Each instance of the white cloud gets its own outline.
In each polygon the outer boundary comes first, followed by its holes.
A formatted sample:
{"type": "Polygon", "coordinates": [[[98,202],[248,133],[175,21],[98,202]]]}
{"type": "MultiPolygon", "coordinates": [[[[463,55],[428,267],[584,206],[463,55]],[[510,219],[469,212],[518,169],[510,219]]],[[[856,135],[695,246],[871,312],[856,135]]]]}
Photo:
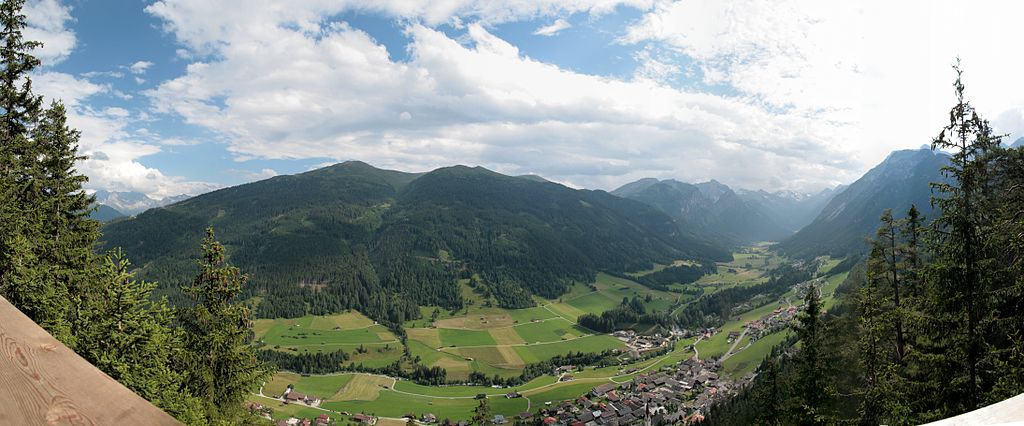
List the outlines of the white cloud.
{"type": "Polygon", "coordinates": [[[958,55],[963,59],[968,98],[989,118],[1003,118],[994,122],[1002,131],[1021,132],[1024,128],[1015,118],[1024,110],[1024,82],[1018,76],[1024,65],[1024,57],[1011,53],[1018,49],[1017,23],[1024,14],[1023,3],[1010,1],[980,2],[965,8],[960,2],[923,0],[903,2],[869,1],[835,3],[806,0],[767,1],[744,0],[727,2],[703,1],[665,1],[644,16],[623,36],[624,43],[655,43],[675,49],[693,60],[695,71],[703,73],[706,84],[726,84],[756,102],[826,123],[832,134],[828,142],[854,148],[858,161],[867,166],[880,160],[893,148],[916,148],[936,135],[954,101],[951,84],[954,76],[949,66],[958,55]]]}
{"type": "Polygon", "coordinates": [[[74,32],[64,27],[68,22],[72,20],[69,7],[60,4],[59,0],[30,0],[25,5],[23,11],[26,16],[28,27],[23,31],[24,39],[43,42],[44,46],[33,53],[46,65],[53,65],[60,62],[69,55],[76,45],[76,38],[74,32]]]}
{"type": "MultiPolygon", "coordinates": [[[[207,13],[197,17],[156,7],[150,10],[167,20],[178,38],[197,49],[212,49],[212,60],[190,63],[184,76],[164,82],[148,93],[162,112],[180,115],[186,121],[217,133],[239,158],[311,158],[360,159],[385,167],[418,170],[458,163],[481,164],[509,173],[533,172],[571,184],[608,188],[645,175],[694,179],[729,176],[733,184],[763,188],[773,177],[789,188],[818,187],[853,177],[861,165],[848,162],[844,150],[827,142],[834,134],[829,126],[796,114],[772,113],[748,101],[675,89],[645,79],[627,81],[578,73],[524,57],[515,46],[489,33],[481,23],[467,24],[465,40],[457,40],[429,27],[413,23],[407,26],[409,62],[396,62],[367,34],[344,24],[283,25],[290,17],[256,26],[196,23],[223,14],[207,13]],[[216,43],[210,43],[209,33],[217,33],[216,43]]],[[[319,23],[315,10],[293,8],[292,16],[309,14],[308,23],[319,23]]]]}
{"type": "Polygon", "coordinates": [[[132,74],[140,75],[145,73],[148,69],[154,65],[152,62],[146,61],[138,61],[129,66],[129,69],[132,74]]]}
{"type": "Polygon", "coordinates": [[[195,194],[215,188],[209,183],[189,181],[180,177],[164,175],[159,169],[143,166],[138,159],[160,152],[160,147],[152,142],[135,137],[128,132],[127,127],[133,118],[131,112],[121,107],[109,107],[97,110],[89,106],[89,98],[112,91],[109,87],[93,83],[88,80],[63,73],[47,72],[33,76],[34,90],[48,99],[61,99],[67,107],[69,124],[81,131],[79,152],[89,158],[78,165],[79,169],[90,178],[85,188],[118,191],[137,191],[158,198],[186,193],[195,194]]]}
{"type": "Polygon", "coordinates": [[[551,24],[546,26],[542,26],[533,32],[534,35],[549,36],[553,36],[564,30],[572,27],[571,23],[563,19],[558,19],[551,24]]]}

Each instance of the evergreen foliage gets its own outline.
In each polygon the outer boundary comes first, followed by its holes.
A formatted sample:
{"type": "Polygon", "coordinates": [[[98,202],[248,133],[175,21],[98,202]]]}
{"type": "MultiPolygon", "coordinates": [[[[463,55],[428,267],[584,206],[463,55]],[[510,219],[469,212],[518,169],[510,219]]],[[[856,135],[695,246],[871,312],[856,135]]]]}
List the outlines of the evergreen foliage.
{"type": "Polygon", "coordinates": [[[271,372],[255,357],[255,351],[249,344],[252,338],[252,322],[249,309],[235,301],[247,279],[238,268],[226,264],[224,247],[215,239],[213,229],[208,227],[202,246],[203,256],[198,262],[200,270],[192,285],[182,290],[194,301],[193,306],[179,310],[177,319],[183,331],[184,361],[187,385],[190,391],[199,396],[205,404],[207,415],[214,422],[233,422],[242,415],[241,406],[246,394],[256,390],[262,382],[269,378],[271,372]]]}
{"type": "Polygon", "coordinates": [[[933,142],[933,148],[953,151],[948,165],[942,169],[947,179],[934,183],[936,208],[930,226],[913,204],[902,219],[895,219],[889,210],[883,212],[866,261],[852,269],[846,281],[837,290],[838,303],[814,326],[807,315],[801,315],[800,349],[779,358],[781,376],[794,378],[792,411],[770,418],[759,417],[767,412],[766,386],[774,386],[765,373],[740,397],[711,411],[709,424],[761,422],[771,424],[833,423],[886,424],[919,424],[949,417],[1024,393],[1024,362],[1022,345],[1024,289],[1024,150],[1004,148],[986,121],[965,101],[961,70],[956,66],[956,104],[949,113],[950,122],[933,142]],[[817,386],[824,391],[812,394],[805,391],[817,386]],[[826,368],[839,364],[850,368],[826,368]]]}
{"type": "Polygon", "coordinates": [[[457,280],[471,277],[506,309],[534,306],[532,295],[558,297],[575,282],[591,282],[599,271],[618,273],[651,268],[654,263],[668,263],[681,258],[719,260],[731,258],[729,253],[683,235],[671,218],[653,208],[600,191],[574,190],[560,185],[501,175],[481,168],[451,167],[420,175],[377,169],[360,162],[348,162],[298,175],[278,177],[205,194],[166,208],[150,210],[133,219],[117,221],[104,227],[105,247],[123,246],[145,265],[139,275],[163,283],[161,290],[176,306],[190,303],[177,290],[190,263],[184,253],[198,241],[202,228],[213,223],[231,249],[231,261],[248,272],[253,280],[242,297],[260,296],[275,303],[260,304],[255,313],[261,317],[292,317],[355,309],[393,328],[420,315],[418,305],[437,305],[453,311],[464,306],[457,280]]]}
{"type": "Polygon", "coordinates": [[[129,272],[130,263],[119,250],[106,256],[98,278],[98,285],[87,289],[81,321],[83,325],[77,336],[79,354],[122,384],[189,425],[205,422],[205,414],[199,399],[183,391],[186,386],[184,374],[175,367],[182,356],[181,335],[171,326],[172,314],[165,301],[154,301],[149,298],[156,284],[133,279],[133,274],[129,272]]]}

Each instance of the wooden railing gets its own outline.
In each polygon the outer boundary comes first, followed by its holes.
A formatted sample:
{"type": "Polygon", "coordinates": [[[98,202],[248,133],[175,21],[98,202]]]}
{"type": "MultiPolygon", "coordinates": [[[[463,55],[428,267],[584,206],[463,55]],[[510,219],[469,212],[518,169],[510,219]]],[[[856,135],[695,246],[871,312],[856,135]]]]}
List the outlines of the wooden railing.
{"type": "Polygon", "coordinates": [[[1017,396],[979,409],[953,417],[927,424],[926,426],[954,426],[993,425],[1019,426],[1024,425],[1024,393],[1017,396]]]}
{"type": "Polygon", "coordinates": [[[179,425],[175,419],[111,378],[59,342],[2,297],[0,297],[0,425],[179,425]]]}

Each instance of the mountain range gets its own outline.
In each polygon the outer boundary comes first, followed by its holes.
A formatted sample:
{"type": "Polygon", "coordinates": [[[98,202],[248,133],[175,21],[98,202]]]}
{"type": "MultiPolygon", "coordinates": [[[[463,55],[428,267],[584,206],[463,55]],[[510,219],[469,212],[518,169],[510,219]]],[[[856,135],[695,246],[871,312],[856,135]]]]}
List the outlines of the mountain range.
{"type": "Polygon", "coordinates": [[[627,184],[613,191],[612,194],[646,203],[671,216],[678,222],[681,228],[700,237],[731,246],[742,245],[760,241],[779,241],[788,237],[811,221],[817,213],[837,191],[832,188],[813,195],[790,192],[778,192],[735,190],[715,180],[694,184],[686,183],[671,179],[663,180],[648,178],[627,184]]]}
{"type": "Polygon", "coordinates": [[[872,237],[879,224],[879,217],[884,209],[892,208],[894,217],[903,217],[911,205],[915,205],[928,220],[932,216],[930,183],[944,181],[940,168],[948,164],[948,155],[926,149],[894,151],[886,159],[832,198],[810,224],[776,246],[782,252],[792,257],[803,258],[826,254],[838,257],[865,252],[868,248],[864,238],[872,237]]]}
{"type": "Polygon", "coordinates": [[[122,213],[114,208],[104,204],[98,204],[93,212],[89,216],[91,218],[100,222],[109,222],[115,219],[126,216],[122,213]]]}
{"type": "Polygon", "coordinates": [[[123,247],[140,269],[140,277],[161,282],[161,294],[179,298],[177,288],[196,272],[194,260],[205,227],[212,225],[228,250],[231,261],[249,274],[251,296],[271,297],[275,303],[261,305],[260,316],[291,316],[357,308],[380,320],[399,322],[414,314],[415,304],[461,307],[462,301],[458,279],[494,296],[503,307],[532,306],[531,294],[557,298],[574,282],[589,282],[599,270],[615,273],[638,270],[677,259],[731,260],[730,252],[682,230],[670,216],[650,206],[601,191],[577,190],[532,177],[505,176],[479,167],[452,166],[420,174],[378,169],[362,162],[348,162],[302,174],[278,177],[215,191],[106,225],[102,248],[123,247]]]}
{"type": "Polygon", "coordinates": [[[100,190],[96,190],[95,195],[97,204],[110,207],[123,214],[132,216],[142,212],[151,208],[159,207],[175,203],[189,198],[189,195],[179,195],[156,199],[139,192],[123,192],[100,190]]]}

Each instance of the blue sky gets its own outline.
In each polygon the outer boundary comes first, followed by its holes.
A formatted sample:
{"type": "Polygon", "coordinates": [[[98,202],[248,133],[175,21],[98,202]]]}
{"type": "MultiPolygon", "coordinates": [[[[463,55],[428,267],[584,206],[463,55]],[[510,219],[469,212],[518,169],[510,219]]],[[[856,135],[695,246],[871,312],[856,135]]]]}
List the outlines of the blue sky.
{"type": "Polygon", "coordinates": [[[393,0],[296,1],[253,0],[240,9],[237,2],[206,0],[32,0],[27,7],[31,36],[48,43],[39,53],[45,64],[36,77],[37,92],[69,103],[73,123],[83,131],[81,150],[92,157],[80,165],[94,189],[144,192],[156,198],[208,190],[356,158],[386,168],[420,171],[453,164],[481,165],[508,174],[536,173],[571,186],[608,189],[645,176],[693,181],[715,179],[741,188],[812,191],[854,179],[894,149],[917,147],[931,139],[951,102],[949,63],[960,54],[968,71],[968,92],[1000,130],[1016,134],[1024,129],[1024,92],[1013,72],[1021,60],[1008,55],[1018,4],[993,2],[972,9],[978,30],[956,39],[942,27],[962,13],[952,2],[908,2],[897,7],[881,2],[825,5],[810,1],[547,0],[502,2],[393,0]]]}

